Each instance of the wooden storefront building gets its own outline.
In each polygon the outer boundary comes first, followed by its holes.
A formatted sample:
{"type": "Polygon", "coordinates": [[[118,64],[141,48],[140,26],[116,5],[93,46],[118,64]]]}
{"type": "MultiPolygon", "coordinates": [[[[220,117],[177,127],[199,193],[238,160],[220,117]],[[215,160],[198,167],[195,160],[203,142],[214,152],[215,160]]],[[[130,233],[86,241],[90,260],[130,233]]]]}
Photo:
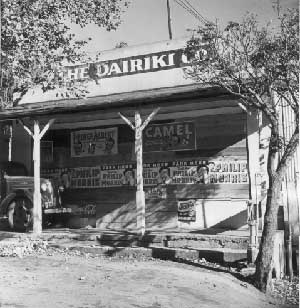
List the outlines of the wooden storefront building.
{"type": "Polygon", "coordinates": [[[263,201],[264,188],[262,184],[262,176],[266,169],[266,157],[260,148],[260,135],[262,122],[255,111],[241,108],[238,100],[221,90],[208,85],[198,84],[186,76],[185,71],[189,66],[183,51],[185,40],[175,40],[146,45],[127,47],[101,53],[97,62],[67,66],[64,75],[71,82],[80,83],[87,91],[87,97],[77,99],[65,91],[55,90],[43,93],[38,89],[31,90],[13,111],[2,112],[3,119],[15,119],[13,127],[12,160],[22,162],[32,171],[32,139],[16,119],[20,118],[29,128],[36,119],[43,126],[51,119],[56,119],[41,141],[41,175],[54,180],[65,187],[64,206],[71,207],[75,215],[71,216],[68,222],[69,227],[81,227],[88,225],[104,229],[132,230],[136,228],[136,168],[135,133],[121,117],[119,112],[133,123],[137,111],[144,121],[153,110],[159,109],[148,125],[143,129],[143,181],[146,203],[146,230],[196,230],[210,228],[238,229],[247,226],[247,204],[250,199],[255,203],[263,201]]]}

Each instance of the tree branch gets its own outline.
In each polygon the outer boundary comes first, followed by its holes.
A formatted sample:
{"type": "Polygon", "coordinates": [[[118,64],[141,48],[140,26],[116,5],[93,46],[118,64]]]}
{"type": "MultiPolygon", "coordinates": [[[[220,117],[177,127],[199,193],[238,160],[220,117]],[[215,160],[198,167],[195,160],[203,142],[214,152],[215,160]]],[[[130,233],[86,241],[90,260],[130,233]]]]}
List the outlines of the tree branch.
{"type": "Polygon", "coordinates": [[[291,159],[297,148],[299,144],[299,126],[297,125],[294,131],[292,136],[289,141],[286,147],[282,157],[280,161],[276,170],[276,173],[280,176],[282,176],[290,159],[291,159]]]}

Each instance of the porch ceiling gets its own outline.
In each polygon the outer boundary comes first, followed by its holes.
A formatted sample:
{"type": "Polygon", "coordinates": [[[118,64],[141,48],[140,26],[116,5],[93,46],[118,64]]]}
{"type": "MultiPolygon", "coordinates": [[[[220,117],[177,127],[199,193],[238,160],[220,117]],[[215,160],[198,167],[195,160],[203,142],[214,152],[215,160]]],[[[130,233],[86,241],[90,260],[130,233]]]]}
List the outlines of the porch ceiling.
{"type": "Polygon", "coordinates": [[[226,92],[219,88],[201,84],[195,84],[168,88],[161,88],[148,90],[129,92],[124,93],[93,97],[89,97],[82,99],[68,99],[51,101],[39,103],[27,104],[22,105],[0,111],[0,121],[29,117],[36,117],[44,115],[63,114],[85,111],[92,110],[98,110],[112,108],[125,107],[123,106],[145,105],[158,102],[162,102],[180,100],[188,98],[205,97],[217,96],[226,94],[226,92]]]}

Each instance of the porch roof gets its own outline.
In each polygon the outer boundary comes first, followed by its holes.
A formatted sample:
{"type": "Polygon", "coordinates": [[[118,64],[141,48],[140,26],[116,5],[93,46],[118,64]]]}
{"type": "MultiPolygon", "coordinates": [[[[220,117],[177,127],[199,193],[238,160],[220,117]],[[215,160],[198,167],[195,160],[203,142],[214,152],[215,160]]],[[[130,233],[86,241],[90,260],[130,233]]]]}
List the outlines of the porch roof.
{"type": "Polygon", "coordinates": [[[193,85],[188,85],[164,88],[159,88],[147,90],[129,92],[118,94],[114,94],[76,99],[67,99],[51,101],[21,105],[0,111],[0,121],[18,119],[28,117],[36,117],[44,115],[64,114],[85,111],[124,107],[126,106],[143,105],[160,102],[176,100],[180,100],[188,98],[206,97],[217,96],[226,94],[226,92],[218,87],[214,87],[210,85],[198,84],[191,84],[193,85]]]}

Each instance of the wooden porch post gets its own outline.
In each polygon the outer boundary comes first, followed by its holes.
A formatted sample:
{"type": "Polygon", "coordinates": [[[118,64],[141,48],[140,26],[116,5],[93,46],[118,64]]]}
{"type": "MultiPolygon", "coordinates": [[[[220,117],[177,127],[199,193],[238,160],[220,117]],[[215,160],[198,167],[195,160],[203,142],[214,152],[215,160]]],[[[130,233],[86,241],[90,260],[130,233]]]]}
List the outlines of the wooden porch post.
{"type": "Polygon", "coordinates": [[[124,116],[120,112],[119,114],[122,119],[135,131],[135,150],[137,166],[137,187],[136,196],[137,218],[137,231],[143,236],[145,233],[146,226],[145,219],[145,196],[143,188],[143,149],[142,134],[144,129],[159,110],[159,107],[151,113],[143,123],[142,122],[141,116],[139,111],[135,111],[135,125],[132,124],[131,121],[124,116]]]}
{"type": "Polygon", "coordinates": [[[12,136],[13,138],[12,134],[13,130],[12,129],[12,125],[13,124],[9,125],[9,138],[8,153],[8,161],[11,161],[12,159],[12,136]]]}
{"type": "Polygon", "coordinates": [[[40,234],[42,231],[42,206],[41,202],[40,181],[40,141],[46,132],[53,123],[55,119],[51,119],[45,126],[41,132],[40,129],[39,120],[34,120],[34,126],[33,133],[25,124],[21,122],[24,128],[33,139],[34,143],[33,148],[34,174],[34,183],[33,206],[33,234],[40,234]]]}
{"type": "Polygon", "coordinates": [[[39,124],[38,120],[34,120],[34,130],[33,139],[34,143],[33,148],[34,173],[34,185],[33,208],[33,233],[40,234],[42,231],[42,214],[41,203],[40,180],[40,131],[39,124]]]}
{"type": "Polygon", "coordinates": [[[135,113],[135,150],[137,166],[136,174],[137,182],[136,200],[137,212],[137,228],[138,232],[144,235],[145,231],[145,197],[143,187],[143,157],[142,130],[141,125],[142,127],[142,121],[140,113],[137,110],[135,113]]]}

